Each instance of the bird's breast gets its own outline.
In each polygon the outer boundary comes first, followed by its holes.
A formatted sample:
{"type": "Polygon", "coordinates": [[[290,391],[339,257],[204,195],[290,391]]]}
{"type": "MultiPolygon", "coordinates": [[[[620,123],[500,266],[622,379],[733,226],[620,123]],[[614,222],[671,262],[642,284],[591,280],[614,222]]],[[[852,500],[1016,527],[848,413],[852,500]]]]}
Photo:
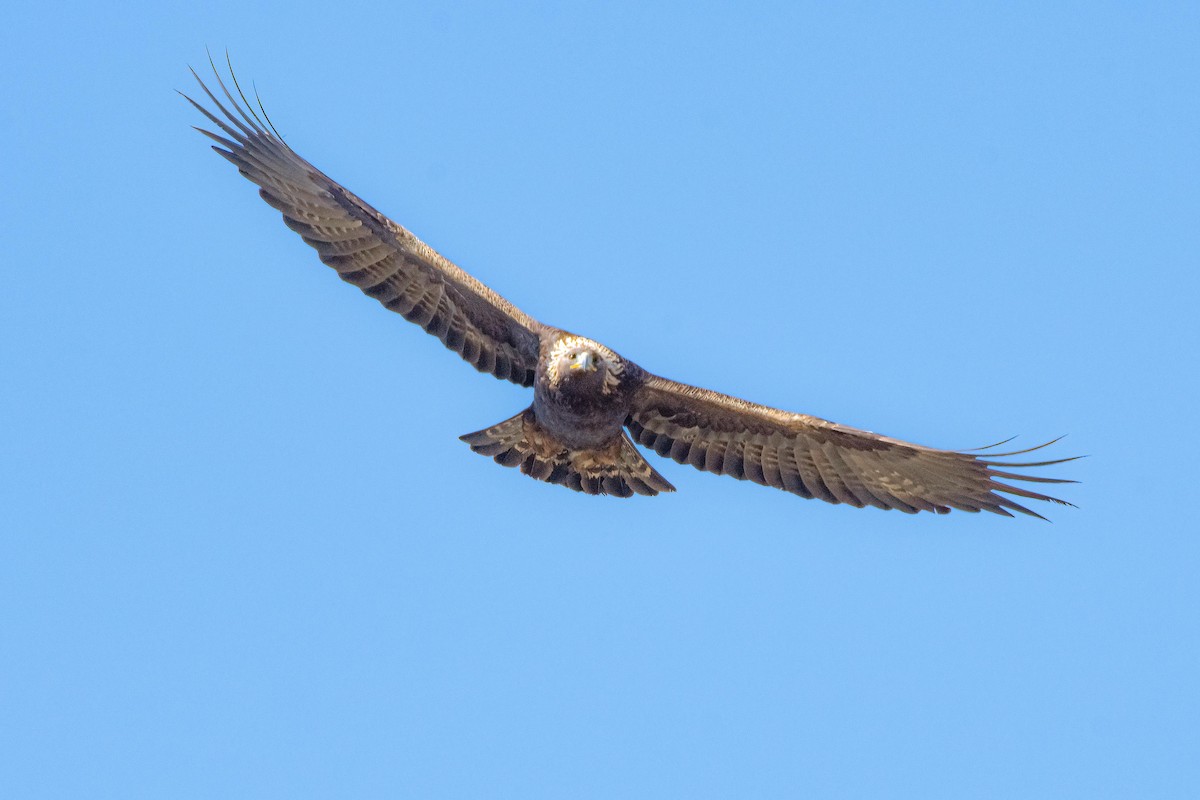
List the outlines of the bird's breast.
{"type": "Polygon", "coordinates": [[[570,447],[577,448],[589,448],[608,443],[620,432],[628,413],[621,398],[599,392],[574,392],[537,384],[533,408],[539,424],[570,447]]]}

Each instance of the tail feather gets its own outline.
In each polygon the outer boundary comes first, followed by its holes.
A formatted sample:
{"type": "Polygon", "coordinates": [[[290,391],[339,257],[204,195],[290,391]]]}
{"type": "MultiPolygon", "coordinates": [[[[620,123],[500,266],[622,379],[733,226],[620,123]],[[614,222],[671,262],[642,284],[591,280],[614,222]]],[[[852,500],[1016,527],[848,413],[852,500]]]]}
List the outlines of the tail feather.
{"type": "Polygon", "coordinates": [[[662,492],[673,492],[675,488],[648,463],[623,431],[602,447],[586,450],[572,450],[560,442],[538,424],[533,411],[530,407],[514,417],[483,430],[461,436],[474,452],[489,456],[502,466],[519,467],[522,472],[538,480],[560,485],[586,494],[628,497],[637,494],[652,496],[662,492]]]}

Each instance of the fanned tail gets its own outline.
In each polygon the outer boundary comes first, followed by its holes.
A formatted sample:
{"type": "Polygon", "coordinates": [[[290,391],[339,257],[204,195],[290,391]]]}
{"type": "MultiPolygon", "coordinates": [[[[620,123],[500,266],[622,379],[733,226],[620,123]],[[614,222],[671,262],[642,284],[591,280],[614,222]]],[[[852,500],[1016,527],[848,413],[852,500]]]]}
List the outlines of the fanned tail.
{"type": "Polygon", "coordinates": [[[491,457],[502,466],[517,467],[525,474],[538,480],[560,485],[587,494],[627,497],[637,494],[652,496],[662,492],[674,492],[675,488],[647,462],[622,430],[602,447],[584,450],[571,450],[538,425],[532,406],[511,418],[486,429],[461,436],[474,452],[491,457]]]}

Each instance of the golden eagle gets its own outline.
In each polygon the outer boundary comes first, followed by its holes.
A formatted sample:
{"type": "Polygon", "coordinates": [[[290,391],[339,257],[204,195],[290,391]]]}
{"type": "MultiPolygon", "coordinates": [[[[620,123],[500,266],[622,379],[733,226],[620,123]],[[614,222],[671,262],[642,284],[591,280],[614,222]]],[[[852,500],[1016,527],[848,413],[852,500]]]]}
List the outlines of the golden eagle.
{"type": "Polygon", "coordinates": [[[805,415],[778,410],[656,376],[595,341],[537,322],[297,155],[280,137],[259,103],[260,117],[233,79],[240,104],[213,67],[227,106],[193,73],[216,112],[185,96],[221,133],[196,128],[219,144],[213,148],[260,188],[260,196],[347,282],[435,336],[478,370],[535,390],[532,405],[506,421],[461,437],[475,451],[539,480],[595,495],[655,495],[675,488],[648,463],[629,438],[680,463],[829,502],[915,512],[988,511],[1008,516],[1012,510],[1040,517],[1006,495],[1071,505],[1064,501],[1002,481],[1071,482],[1016,473],[1008,470],[1062,463],[1070,458],[1016,464],[994,460],[1045,447],[1007,453],[949,451],[917,445],[805,415]]]}

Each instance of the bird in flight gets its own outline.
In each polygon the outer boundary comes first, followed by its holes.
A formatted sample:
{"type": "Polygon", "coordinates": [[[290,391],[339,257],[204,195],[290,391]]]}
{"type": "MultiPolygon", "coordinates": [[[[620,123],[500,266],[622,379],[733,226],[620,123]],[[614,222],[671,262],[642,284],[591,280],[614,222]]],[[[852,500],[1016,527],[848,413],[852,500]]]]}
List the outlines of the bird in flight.
{"type": "Polygon", "coordinates": [[[1011,511],[1042,517],[1010,497],[1072,505],[1010,481],[1048,484],[1073,482],[1012,471],[1067,462],[1070,458],[1017,463],[997,460],[1041,449],[1054,442],[1019,451],[996,454],[995,445],[975,451],[952,451],[921,446],[803,414],[779,410],[656,376],[597,341],[536,321],[299,156],[281,138],[259,102],[256,112],[229,71],[237,98],[212,65],[222,100],[192,71],[212,108],[183,95],[217,130],[196,129],[217,142],[213,149],[259,187],[259,194],[339,277],[431,334],[481,372],[533,389],[533,404],[510,418],[460,438],[474,451],[536,479],[592,495],[654,495],[675,490],[634,445],[634,441],[681,464],[834,503],[916,512],[987,511],[1011,517],[1011,511]]]}

